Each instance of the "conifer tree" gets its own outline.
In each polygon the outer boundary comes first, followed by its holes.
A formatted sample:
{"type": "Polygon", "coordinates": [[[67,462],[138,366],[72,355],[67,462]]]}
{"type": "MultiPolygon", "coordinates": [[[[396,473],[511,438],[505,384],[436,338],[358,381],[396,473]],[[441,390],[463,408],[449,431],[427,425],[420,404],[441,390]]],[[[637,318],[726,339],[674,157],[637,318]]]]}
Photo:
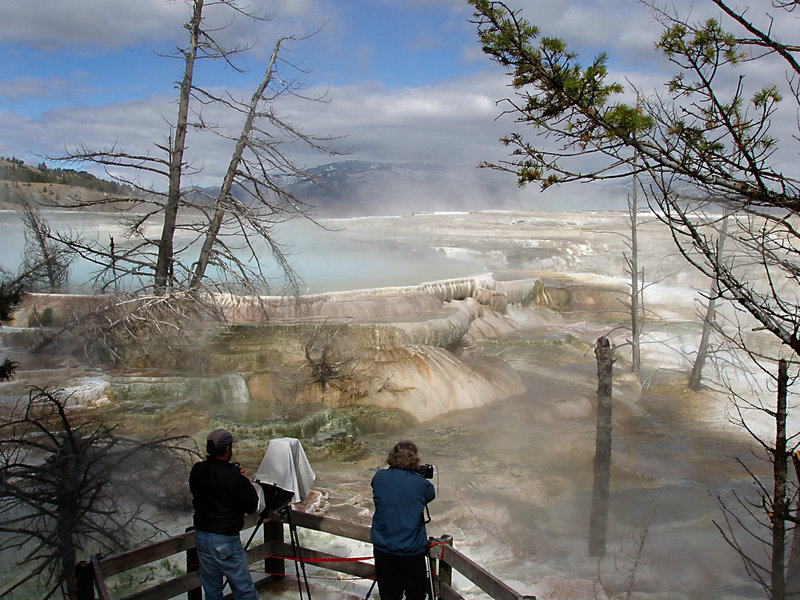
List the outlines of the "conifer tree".
{"type": "MultiPolygon", "coordinates": [[[[15,307],[19,304],[22,294],[22,290],[21,286],[10,283],[0,283],[0,321],[7,321],[13,313],[15,307]]],[[[17,363],[6,356],[0,366],[0,381],[7,381],[12,378],[17,367],[17,363]]]]}

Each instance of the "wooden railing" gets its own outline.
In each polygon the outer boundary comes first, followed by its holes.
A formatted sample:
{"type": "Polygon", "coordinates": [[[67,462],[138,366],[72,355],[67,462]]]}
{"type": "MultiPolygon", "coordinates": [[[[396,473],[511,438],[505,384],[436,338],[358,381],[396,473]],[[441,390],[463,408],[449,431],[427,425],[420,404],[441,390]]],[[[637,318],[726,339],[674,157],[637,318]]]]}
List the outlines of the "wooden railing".
{"type": "MultiPolygon", "coordinates": [[[[201,600],[202,595],[199,575],[197,571],[198,562],[193,532],[188,531],[180,535],[110,557],[92,556],[90,560],[80,562],[77,568],[78,600],[110,600],[106,579],[133,569],[182,554],[186,557],[186,573],[158,584],[125,596],[123,600],[166,600],[186,593],[189,600],[201,600]]],[[[452,573],[454,569],[496,600],[535,600],[534,596],[523,596],[454,548],[452,537],[430,538],[431,568],[436,596],[442,600],[463,600],[462,596],[452,588],[452,573]]],[[[263,572],[256,568],[253,579],[257,588],[261,589],[286,576],[285,559],[293,559],[293,547],[284,541],[284,524],[277,514],[271,520],[260,521],[256,515],[246,518],[245,529],[263,526],[263,543],[248,548],[248,559],[252,565],[263,559],[263,572]]],[[[293,511],[293,522],[296,527],[318,531],[370,544],[370,527],[303,512],[293,511]]],[[[301,547],[302,558],[318,567],[364,579],[374,579],[374,567],[371,563],[334,555],[316,549],[301,547]]]]}

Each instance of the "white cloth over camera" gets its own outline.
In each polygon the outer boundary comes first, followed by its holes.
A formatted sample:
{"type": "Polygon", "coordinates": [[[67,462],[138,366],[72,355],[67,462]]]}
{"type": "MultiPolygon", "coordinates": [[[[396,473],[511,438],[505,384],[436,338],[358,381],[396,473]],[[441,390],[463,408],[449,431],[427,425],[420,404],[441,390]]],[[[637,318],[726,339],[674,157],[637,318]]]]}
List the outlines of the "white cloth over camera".
{"type": "Polygon", "coordinates": [[[288,491],[294,492],[293,502],[300,502],[304,500],[311,489],[316,477],[314,472],[298,439],[294,438],[277,438],[270,441],[266,452],[254,476],[255,480],[264,483],[270,483],[288,491]]]}

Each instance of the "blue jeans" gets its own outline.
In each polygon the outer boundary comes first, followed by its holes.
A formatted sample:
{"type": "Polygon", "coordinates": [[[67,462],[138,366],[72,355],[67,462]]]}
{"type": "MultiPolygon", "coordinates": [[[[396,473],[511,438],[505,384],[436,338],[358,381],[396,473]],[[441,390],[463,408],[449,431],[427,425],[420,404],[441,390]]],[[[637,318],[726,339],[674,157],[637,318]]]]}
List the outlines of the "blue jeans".
{"type": "Polygon", "coordinates": [[[256,591],[250,574],[248,561],[239,536],[228,536],[199,530],[195,530],[195,538],[199,561],[199,571],[206,600],[223,600],[224,575],[227,579],[236,600],[258,600],[258,595],[256,591]]]}

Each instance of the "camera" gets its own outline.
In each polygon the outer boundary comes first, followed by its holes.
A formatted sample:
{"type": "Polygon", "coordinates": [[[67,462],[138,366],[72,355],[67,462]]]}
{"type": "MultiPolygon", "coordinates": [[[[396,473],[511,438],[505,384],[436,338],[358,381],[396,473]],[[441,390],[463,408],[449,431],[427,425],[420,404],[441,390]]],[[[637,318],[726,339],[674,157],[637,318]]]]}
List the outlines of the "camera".
{"type": "Polygon", "coordinates": [[[432,479],[434,474],[434,466],[430,464],[420,464],[415,470],[415,472],[427,479],[432,479]]]}
{"type": "Polygon", "coordinates": [[[240,463],[236,462],[232,462],[231,465],[237,472],[241,472],[241,468],[240,463]]]}

